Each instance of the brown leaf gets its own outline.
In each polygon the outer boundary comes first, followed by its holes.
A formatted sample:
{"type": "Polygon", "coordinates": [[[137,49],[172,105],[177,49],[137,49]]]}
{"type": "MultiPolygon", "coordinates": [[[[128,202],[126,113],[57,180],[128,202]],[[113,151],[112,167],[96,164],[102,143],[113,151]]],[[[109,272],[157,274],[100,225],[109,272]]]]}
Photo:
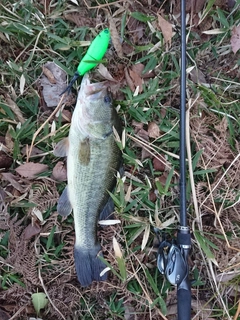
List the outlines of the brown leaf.
{"type": "Polygon", "coordinates": [[[40,233],[41,229],[41,228],[38,224],[34,223],[35,224],[29,224],[24,230],[22,235],[24,240],[27,240],[40,233]]]}
{"type": "Polygon", "coordinates": [[[99,64],[98,68],[98,72],[101,74],[104,79],[114,82],[117,82],[117,80],[112,77],[112,76],[108,70],[103,64],[99,64]]]}
{"type": "Polygon", "coordinates": [[[98,24],[96,18],[93,18],[89,17],[89,12],[83,8],[79,8],[79,12],[67,13],[69,14],[64,14],[64,18],[69,21],[74,23],[79,27],[86,26],[90,27],[94,27],[98,24]]]}
{"type": "Polygon", "coordinates": [[[135,121],[134,119],[132,122],[132,126],[135,128],[134,131],[136,133],[141,129],[143,129],[143,123],[135,121]]]}
{"type": "Polygon", "coordinates": [[[8,155],[4,152],[2,151],[0,151],[0,168],[8,168],[12,165],[13,161],[13,159],[8,155]]]}
{"type": "Polygon", "coordinates": [[[129,74],[128,69],[129,68],[125,68],[124,71],[126,81],[128,85],[132,92],[136,91],[135,90],[135,87],[133,82],[129,74]]]}
{"type": "Polygon", "coordinates": [[[12,126],[9,125],[8,129],[5,136],[5,143],[7,148],[11,151],[13,150],[14,146],[14,142],[12,137],[10,133],[10,131],[12,127],[12,126]]]}
{"type": "MultiPolygon", "coordinates": [[[[28,156],[31,156],[41,154],[44,152],[38,148],[34,146],[33,145],[31,152],[32,153],[28,156]]],[[[27,145],[25,146],[21,149],[21,153],[24,155],[27,155],[30,147],[31,146],[27,145]]]]}
{"type": "Polygon", "coordinates": [[[147,131],[142,128],[138,131],[137,135],[138,133],[138,137],[139,136],[143,139],[147,141],[149,141],[149,136],[147,131]]]}
{"type": "Polygon", "coordinates": [[[42,68],[42,70],[44,74],[48,79],[50,83],[55,84],[56,84],[56,80],[53,74],[48,68],[43,65],[42,68]]]}
{"type": "Polygon", "coordinates": [[[192,8],[194,13],[199,13],[203,8],[206,2],[206,0],[199,0],[191,1],[193,0],[189,0],[186,2],[190,2],[191,8],[191,10],[192,8]]]}
{"type": "Polygon", "coordinates": [[[153,156],[146,148],[142,148],[141,157],[142,162],[144,159],[150,158],[150,160],[153,156]]]}
{"type": "Polygon", "coordinates": [[[63,109],[61,112],[57,113],[58,114],[54,117],[57,119],[59,119],[61,116],[61,120],[62,124],[65,123],[71,123],[72,114],[69,110],[63,109]]]}
{"type": "Polygon", "coordinates": [[[37,175],[47,170],[48,170],[48,166],[44,164],[38,163],[29,162],[22,165],[20,165],[17,169],[16,167],[16,172],[20,175],[26,178],[30,178],[31,179],[36,177],[36,175],[37,175]]]}
{"type": "Polygon", "coordinates": [[[0,136],[0,168],[8,168],[12,165],[13,161],[13,160],[10,155],[9,149],[6,145],[6,138],[2,136],[0,136]]]}
{"type": "Polygon", "coordinates": [[[156,156],[153,160],[153,166],[156,171],[159,171],[164,172],[165,170],[165,163],[166,161],[164,157],[163,156],[159,157],[158,155],[158,159],[156,156]]]}
{"type": "Polygon", "coordinates": [[[171,41],[173,34],[172,28],[172,24],[170,23],[162,17],[162,16],[158,14],[158,24],[163,34],[166,44],[169,43],[169,45],[171,45],[171,41]]]}
{"type": "Polygon", "coordinates": [[[160,134],[160,130],[158,125],[154,122],[150,122],[148,125],[148,134],[150,138],[159,138],[160,134]]]}
{"type": "Polygon", "coordinates": [[[138,75],[142,77],[142,73],[144,69],[145,65],[144,67],[144,64],[140,63],[136,63],[138,64],[134,64],[132,67],[132,70],[138,74],[138,75]]]}
{"type": "Polygon", "coordinates": [[[65,165],[63,161],[61,161],[57,162],[57,163],[53,169],[52,176],[54,180],[59,181],[66,181],[67,179],[67,170],[65,165]]]}
{"type": "Polygon", "coordinates": [[[126,56],[131,55],[134,51],[134,47],[129,44],[125,42],[122,44],[123,53],[125,57],[126,56]]]}
{"type": "Polygon", "coordinates": [[[156,202],[157,198],[156,194],[152,189],[149,194],[149,200],[152,202],[156,202]]]}
{"type": "Polygon", "coordinates": [[[156,178],[155,177],[155,181],[159,181],[163,187],[165,186],[167,179],[167,174],[165,171],[162,175],[156,178]]]}
{"type": "Polygon", "coordinates": [[[7,181],[10,182],[11,186],[12,186],[16,189],[21,192],[24,192],[24,189],[21,184],[17,181],[17,177],[15,177],[12,173],[8,172],[3,172],[1,173],[2,177],[1,177],[2,179],[7,181]]]}
{"type": "Polygon", "coordinates": [[[142,91],[142,84],[143,80],[142,79],[137,72],[133,71],[130,67],[129,72],[130,76],[132,79],[135,87],[137,87],[138,85],[139,89],[139,93],[143,92],[142,91]]]}
{"type": "Polygon", "coordinates": [[[123,54],[122,43],[121,45],[119,34],[117,30],[116,25],[110,13],[108,13],[109,28],[111,35],[111,39],[114,47],[116,51],[118,56],[121,58],[123,58],[123,54]]]}
{"type": "MultiPolygon", "coordinates": [[[[47,107],[53,107],[57,106],[61,98],[61,94],[66,88],[67,87],[66,80],[67,79],[66,72],[64,71],[57,65],[53,62],[47,62],[43,67],[43,68],[47,68],[51,73],[53,75],[49,78],[51,78],[51,82],[48,77],[43,73],[40,79],[40,84],[42,88],[42,93],[44,100],[46,103],[47,107]],[[56,82],[52,84],[53,79],[54,78],[56,82]]],[[[68,96],[66,95],[63,101],[64,103],[68,101],[70,99],[72,95],[68,96]]]]}
{"type": "Polygon", "coordinates": [[[232,34],[230,42],[231,42],[232,50],[235,54],[236,54],[236,53],[240,48],[240,24],[238,27],[234,26],[232,30],[232,34]]]}
{"type": "Polygon", "coordinates": [[[194,68],[190,73],[191,80],[195,83],[207,83],[206,79],[202,71],[196,68],[194,68]]]}
{"type": "Polygon", "coordinates": [[[20,123],[21,122],[22,124],[26,121],[22,114],[22,113],[20,109],[16,103],[10,98],[10,97],[9,95],[6,99],[6,101],[9,107],[13,112],[16,116],[20,123]]]}

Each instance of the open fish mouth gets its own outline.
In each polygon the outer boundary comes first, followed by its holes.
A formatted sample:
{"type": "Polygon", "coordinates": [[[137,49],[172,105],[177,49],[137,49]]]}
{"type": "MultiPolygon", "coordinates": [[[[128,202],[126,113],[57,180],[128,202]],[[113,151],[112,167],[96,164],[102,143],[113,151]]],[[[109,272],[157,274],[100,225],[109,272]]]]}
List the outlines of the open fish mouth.
{"type": "Polygon", "coordinates": [[[82,81],[81,85],[81,89],[80,89],[84,95],[86,99],[91,100],[102,98],[106,95],[107,91],[107,86],[106,81],[95,83],[90,83],[90,81],[88,73],[86,73],[83,78],[82,81]]]}

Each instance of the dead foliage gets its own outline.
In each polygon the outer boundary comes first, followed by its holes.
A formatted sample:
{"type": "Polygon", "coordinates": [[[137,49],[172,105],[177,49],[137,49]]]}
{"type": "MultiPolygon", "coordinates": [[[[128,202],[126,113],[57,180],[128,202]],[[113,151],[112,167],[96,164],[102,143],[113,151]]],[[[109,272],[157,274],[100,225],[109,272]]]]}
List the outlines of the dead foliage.
{"type": "Polygon", "coordinates": [[[191,111],[192,118],[191,121],[191,134],[196,146],[196,151],[202,151],[200,159],[198,163],[198,167],[204,170],[213,170],[207,175],[208,179],[205,181],[196,182],[196,193],[202,218],[203,231],[208,233],[207,237],[218,246],[218,250],[214,250],[216,260],[220,270],[231,269],[240,262],[239,257],[240,248],[238,238],[239,236],[238,227],[240,220],[239,210],[240,210],[239,194],[240,186],[240,162],[238,158],[240,150],[238,141],[235,141],[235,151],[229,143],[230,135],[229,136],[228,124],[226,116],[222,118],[210,112],[205,108],[200,111],[195,106],[191,111]],[[224,234],[224,239],[213,236],[216,234],[224,234]],[[225,235],[231,233],[230,238],[225,235]]]}

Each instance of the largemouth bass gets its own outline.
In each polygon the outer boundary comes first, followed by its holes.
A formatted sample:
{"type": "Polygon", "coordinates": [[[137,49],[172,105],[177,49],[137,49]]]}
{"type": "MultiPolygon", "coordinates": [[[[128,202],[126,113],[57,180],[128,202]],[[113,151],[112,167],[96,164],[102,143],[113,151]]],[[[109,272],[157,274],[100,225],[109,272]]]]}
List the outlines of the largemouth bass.
{"type": "Polygon", "coordinates": [[[74,251],[75,265],[78,279],[82,286],[89,286],[94,280],[98,281],[105,280],[107,275],[100,276],[100,274],[106,266],[98,257],[101,253],[101,247],[97,237],[97,224],[99,219],[106,219],[112,212],[114,208],[113,203],[110,198],[108,191],[113,191],[116,181],[116,173],[119,169],[121,164],[121,152],[116,144],[113,133],[113,126],[121,135],[121,127],[120,120],[114,107],[105,82],[91,84],[87,73],[83,78],[75,109],[73,114],[68,138],[63,140],[58,143],[54,151],[55,156],[67,156],[67,177],[68,183],[59,200],[57,208],[59,215],[66,216],[73,210],[76,237],[74,251]]]}

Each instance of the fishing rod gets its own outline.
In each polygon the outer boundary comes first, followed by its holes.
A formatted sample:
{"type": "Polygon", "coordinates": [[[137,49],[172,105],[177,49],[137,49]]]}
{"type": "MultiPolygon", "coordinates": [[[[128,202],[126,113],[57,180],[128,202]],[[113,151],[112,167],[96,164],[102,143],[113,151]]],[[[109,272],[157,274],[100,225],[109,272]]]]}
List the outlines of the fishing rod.
{"type": "Polygon", "coordinates": [[[191,320],[191,285],[189,279],[188,257],[191,246],[191,239],[190,230],[187,221],[186,189],[186,0],[181,0],[181,75],[180,90],[181,94],[180,111],[180,220],[177,236],[177,241],[170,243],[164,236],[159,246],[157,262],[158,269],[163,274],[164,274],[170,283],[177,286],[177,308],[178,320],[191,320]]]}

